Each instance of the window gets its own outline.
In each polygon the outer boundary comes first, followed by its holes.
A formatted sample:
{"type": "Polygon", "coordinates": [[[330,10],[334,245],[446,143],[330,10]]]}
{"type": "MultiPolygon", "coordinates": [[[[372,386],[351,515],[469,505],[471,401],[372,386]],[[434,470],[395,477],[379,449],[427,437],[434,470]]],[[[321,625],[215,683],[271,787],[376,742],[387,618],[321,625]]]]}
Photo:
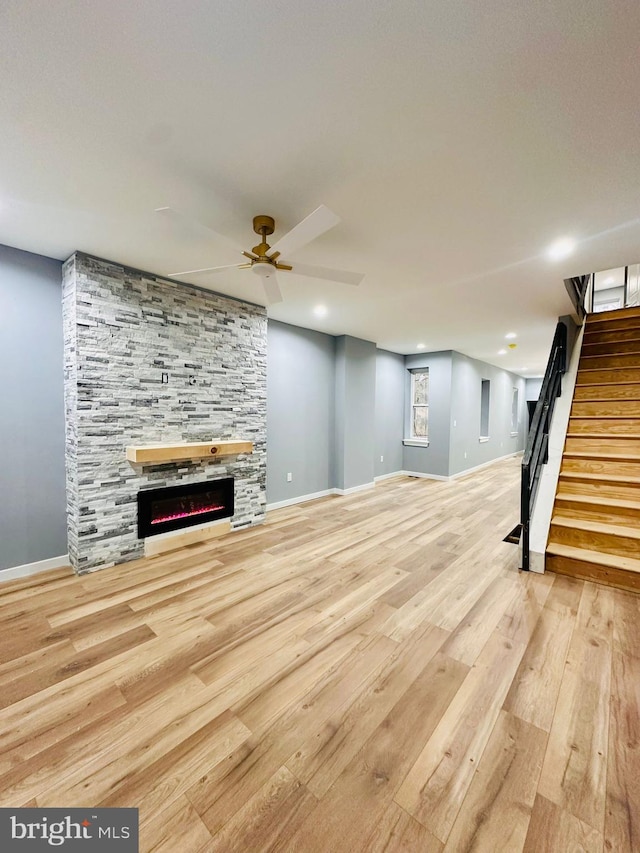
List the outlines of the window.
{"type": "Polygon", "coordinates": [[[511,424],[511,435],[513,436],[518,434],[518,419],[519,397],[519,393],[518,388],[514,387],[512,390],[511,424]]]}
{"type": "Polygon", "coordinates": [[[480,423],[480,440],[488,440],[489,436],[489,421],[490,399],[490,380],[484,378],[481,382],[481,400],[480,423]]]}
{"type": "Polygon", "coordinates": [[[424,442],[428,442],[428,407],[429,377],[428,368],[422,368],[411,371],[411,401],[410,424],[410,439],[424,442]]]}

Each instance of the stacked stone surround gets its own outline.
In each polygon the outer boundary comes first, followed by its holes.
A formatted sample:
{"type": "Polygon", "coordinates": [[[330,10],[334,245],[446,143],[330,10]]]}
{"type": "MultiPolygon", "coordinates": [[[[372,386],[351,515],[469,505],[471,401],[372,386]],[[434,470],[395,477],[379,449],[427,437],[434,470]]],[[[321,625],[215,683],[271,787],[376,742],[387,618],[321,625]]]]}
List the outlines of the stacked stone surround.
{"type": "Polygon", "coordinates": [[[254,524],[264,520],[266,467],[266,309],[217,295],[76,252],[63,267],[68,540],[70,560],[79,574],[141,557],[145,546],[137,537],[137,491],[231,476],[235,477],[235,513],[231,520],[232,529],[254,524]],[[254,441],[254,453],[213,459],[201,459],[150,465],[133,465],[124,458],[127,445],[236,439],[254,441]]]}

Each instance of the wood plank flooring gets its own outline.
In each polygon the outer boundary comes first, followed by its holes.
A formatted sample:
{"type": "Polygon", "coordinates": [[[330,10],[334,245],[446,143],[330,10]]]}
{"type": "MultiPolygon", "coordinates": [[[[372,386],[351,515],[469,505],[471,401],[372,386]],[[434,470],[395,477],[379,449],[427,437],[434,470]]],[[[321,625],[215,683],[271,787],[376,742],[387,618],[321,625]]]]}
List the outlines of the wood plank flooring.
{"type": "Polygon", "coordinates": [[[518,548],[501,540],[517,521],[519,459],[506,460],[454,482],[399,478],[380,482],[373,490],[270,512],[264,525],[211,542],[77,578],[62,570],[0,586],[0,806],[132,806],[140,809],[142,851],[194,853],[341,853],[411,853],[640,851],[640,597],[556,574],[528,575],[518,571],[518,548]]]}

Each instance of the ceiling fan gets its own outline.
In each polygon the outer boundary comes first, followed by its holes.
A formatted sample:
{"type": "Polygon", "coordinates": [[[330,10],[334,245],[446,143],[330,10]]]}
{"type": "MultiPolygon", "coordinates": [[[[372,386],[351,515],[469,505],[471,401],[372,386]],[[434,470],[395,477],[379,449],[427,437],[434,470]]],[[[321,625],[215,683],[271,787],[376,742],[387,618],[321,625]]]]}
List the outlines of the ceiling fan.
{"type": "MultiPolygon", "coordinates": [[[[253,218],[253,230],[262,237],[261,242],[249,251],[234,247],[249,260],[242,263],[169,273],[169,277],[174,277],[221,272],[230,268],[249,269],[261,278],[269,304],[279,302],[283,299],[277,276],[277,271],[294,272],[300,275],[329,280],[351,285],[358,285],[363,278],[364,274],[297,263],[293,265],[279,261],[283,254],[289,256],[339,223],[341,219],[325,206],[321,205],[271,246],[267,242],[267,237],[275,232],[275,222],[272,216],[258,215],[253,218]]],[[[173,217],[185,218],[182,214],[170,207],[156,208],[156,212],[173,217]]]]}

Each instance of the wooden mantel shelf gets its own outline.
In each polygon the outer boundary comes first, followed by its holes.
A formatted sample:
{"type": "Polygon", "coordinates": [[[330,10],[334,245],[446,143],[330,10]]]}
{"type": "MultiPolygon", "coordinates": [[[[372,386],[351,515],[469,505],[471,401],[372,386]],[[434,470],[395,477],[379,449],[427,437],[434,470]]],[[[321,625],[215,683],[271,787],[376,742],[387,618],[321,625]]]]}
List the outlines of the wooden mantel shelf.
{"type": "Polygon", "coordinates": [[[128,461],[135,463],[164,462],[205,457],[216,457],[226,455],[234,455],[253,452],[253,442],[233,439],[205,442],[178,443],[172,444],[156,444],[137,446],[127,446],[126,451],[126,457],[128,461]]]}

